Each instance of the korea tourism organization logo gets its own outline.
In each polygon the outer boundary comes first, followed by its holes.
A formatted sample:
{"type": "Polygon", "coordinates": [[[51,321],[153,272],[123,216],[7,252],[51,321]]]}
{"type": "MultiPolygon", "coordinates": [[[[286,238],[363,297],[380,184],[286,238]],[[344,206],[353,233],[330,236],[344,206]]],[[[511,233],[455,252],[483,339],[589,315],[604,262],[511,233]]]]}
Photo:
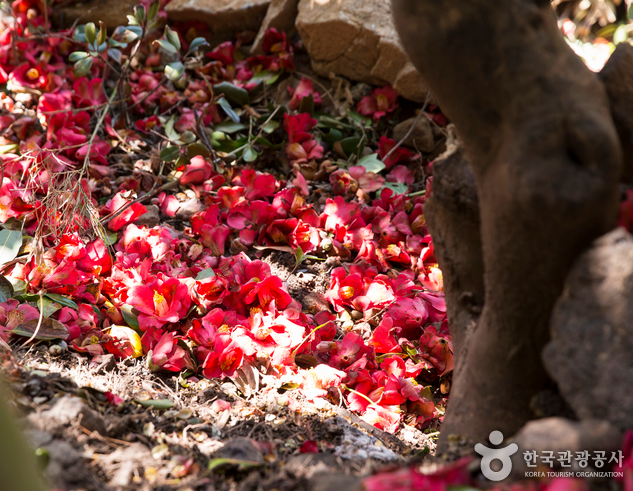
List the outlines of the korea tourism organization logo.
{"type": "MultiPolygon", "coordinates": [[[[522,453],[527,468],[534,469],[526,472],[524,477],[601,477],[612,478],[623,477],[623,472],[602,471],[606,463],[608,469],[611,463],[618,467],[622,465],[623,455],[622,451],[612,452],[609,457],[606,451],[596,451],[592,454],[588,451],[581,451],[577,452],[567,451],[563,452],[527,450],[522,453]]],[[[478,442],[473,449],[482,457],[480,465],[482,474],[488,479],[495,482],[501,481],[509,476],[512,470],[511,456],[519,451],[518,445],[514,443],[498,448],[490,448],[478,442]],[[493,461],[500,461],[494,466],[499,470],[493,470],[493,461]]],[[[499,446],[503,441],[503,434],[499,431],[492,431],[489,436],[490,443],[495,446],[499,446]]]]}
{"type": "MultiPolygon", "coordinates": [[[[480,443],[474,446],[475,451],[482,456],[481,465],[482,474],[488,479],[495,482],[500,481],[506,478],[510,475],[512,468],[512,463],[510,457],[518,451],[518,445],[513,443],[503,448],[492,449],[480,443]],[[496,460],[500,461],[501,465],[501,469],[495,472],[491,466],[492,462],[496,460]]],[[[503,439],[503,434],[499,431],[492,431],[489,436],[489,440],[494,445],[498,445],[502,443],[503,439]]]]}

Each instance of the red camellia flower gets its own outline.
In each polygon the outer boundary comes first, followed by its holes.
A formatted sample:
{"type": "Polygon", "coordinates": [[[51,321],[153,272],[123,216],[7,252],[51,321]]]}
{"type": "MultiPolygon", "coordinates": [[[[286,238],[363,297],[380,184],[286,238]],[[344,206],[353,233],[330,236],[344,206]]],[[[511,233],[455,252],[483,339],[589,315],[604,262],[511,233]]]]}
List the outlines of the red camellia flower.
{"type": "Polygon", "coordinates": [[[295,116],[286,114],[284,116],[284,126],[289,138],[289,142],[286,148],[287,156],[295,163],[307,162],[310,160],[321,158],[324,150],[322,146],[315,141],[309,132],[317,125],[317,121],[311,117],[309,113],[302,113],[295,116]]]}
{"type": "Polygon", "coordinates": [[[371,116],[375,121],[386,115],[394,111],[398,106],[397,97],[398,99],[398,93],[389,85],[374,89],[371,95],[363,97],[356,107],[359,113],[366,116],[371,116]]]}
{"type": "MultiPolygon", "coordinates": [[[[134,203],[118,215],[108,222],[108,228],[113,231],[117,231],[126,225],[132,222],[147,211],[146,207],[140,203],[134,203]]],[[[104,208],[109,212],[113,214],[128,204],[130,200],[123,197],[121,192],[120,192],[107,202],[104,208]]]]}
{"type": "Polygon", "coordinates": [[[186,369],[192,370],[194,366],[187,349],[179,345],[179,341],[173,333],[169,332],[163,334],[153,350],[148,355],[148,363],[151,370],[165,370],[179,372],[186,369]]]}
{"type": "Polygon", "coordinates": [[[138,318],[140,327],[144,330],[151,326],[160,327],[169,322],[178,322],[185,317],[191,301],[187,285],[176,278],[168,278],[160,274],[145,285],[137,286],[130,288],[127,293],[127,304],[137,308],[141,313],[138,318]]]}
{"type": "Polygon", "coordinates": [[[398,164],[411,162],[419,159],[420,155],[416,154],[401,146],[394,151],[385,159],[385,158],[397,144],[394,140],[383,135],[379,140],[378,156],[379,155],[388,170],[398,164]]]}

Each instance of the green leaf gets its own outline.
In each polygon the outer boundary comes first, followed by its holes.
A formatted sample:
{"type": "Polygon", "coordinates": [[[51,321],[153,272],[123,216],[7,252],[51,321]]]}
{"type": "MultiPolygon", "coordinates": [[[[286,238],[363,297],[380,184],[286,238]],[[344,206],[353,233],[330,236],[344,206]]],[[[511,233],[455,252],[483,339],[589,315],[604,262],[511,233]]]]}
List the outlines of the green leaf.
{"type": "Polygon", "coordinates": [[[629,7],[628,12],[628,17],[633,20],[633,5],[632,3],[629,7]]]}
{"type": "Polygon", "coordinates": [[[229,121],[225,121],[214,126],[214,130],[222,132],[228,134],[232,134],[242,130],[248,129],[249,127],[248,125],[238,122],[229,121]]]}
{"type": "Polygon", "coordinates": [[[84,32],[87,42],[91,44],[94,44],[96,40],[96,27],[94,23],[90,22],[85,25],[84,32]]]}
{"type": "Polygon", "coordinates": [[[78,305],[73,301],[68,298],[58,294],[50,293],[46,293],[44,296],[64,306],[69,307],[75,310],[79,309],[78,305]]]}
{"type": "Polygon", "coordinates": [[[304,97],[301,101],[298,111],[300,113],[308,113],[312,115],[314,112],[314,100],[312,94],[307,95],[309,96],[304,97]]]}
{"type": "Polygon", "coordinates": [[[4,303],[14,296],[14,289],[12,283],[4,276],[0,276],[0,302],[4,303]]]}
{"type": "Polygon", "coordinates": [[[139,24],[136,18],[132,15],[127,15],[128,22],[129,26],[139,26],[139,24]]]}
{"type": "Polygon", "coordinates": [[[156,43],[165,51],[168,53],[173,54],[177,54],[178,50],[171,43],[164,39],[154,40],[155,44],[156,43]]]}
{"type": "Polygon", "coordinates": [[[209,46],[209,44],[205,38],[201,37],[198,37],[191,41],[189,48],[189,51],[193,52],[194,51],[202,46],[209,46]]]}
{"type": "Polygon", "coordinates": [[[120,64],[121,63],[122,53],[119,49],[113,48],[111,48],[107,50],[107,52],[108,56],[113,59],[116,63],[120,64]]]}
{"type": "Polygon", "coordinates": [[[224,94],[228,100],[240,106],[247,105],[250,101],[250,97],[248,93],[245,89],[238,87],[228,82],[224,82],[217,84],[215,84],[213,88],[215,93],[224,94]]]}
{"type": "Polygon", "coordinates": [[[242,158],[243,156],[244,161],[250,163],[254,162],[261,155],[251,147],[244,152],[242,158]]]}
{"type": "Polygon", "coordinates": [[[616,30],[613,35],[613,43],[617,45],[618,44],[627,40],[628,36],[628,33],[625,25],[620,25],[616,30]]]}
{"type": "Polygon", "coordinates": [[[181,79],[184,74],[184,70],[185,70],[184,66],[180,61],[176,61],[166,65],[164,71],[167,78],[172,81],[175,82],[181,79]]]}
{"type": "Polygon", "coordinates": [[[13,295],[20,295],[26,293],[27,285],[25,281],[11,277],[5,277],[12,285],[13,291],[13,295]]]}
{"type": "Polygon", "coordinates": [[[118,236],[116,232],[111,232],[113,231],[106,230],[103,238],[104,242],[107,246],[114,245],[117,241],[118,240],[118,236]]]}
{"type": "Polygon", "coordinates": [[[346,156],[348,157],[351,155],[359,155],[362,151],[365,146],[361,144],[362,140],[360,137],[353,136],[355,137],[350,137],[340,140],[340,144],[346,156]]]}
{"type": "Polygon", "coordinates": [[[213,268],[209,268],[199,272],[196,277],[197,282],[198,281],[202,281],[201,280],[216,276],[214,271],[213,268]]]}
{"type": "Polygon", "coordinates": [[[120,307],[121,313],[126,323],[131,327],[136,330],[140,330],[140,327],[138,319],[138,315],[133,313],[133,307],[126,304],[120,307]]]}
{"type": "Polygon", "coordinates": [[[11,153],[16,151],[20,148],[18,144],[8,144],[6,145],[0,145],[0,154],[2,154],[11,153]]]}
{"type": "Polygon", "coordinates": [[[166,24],[164,33],[165,37],[169,43],[171,43],[176,49],[178,52],[181,48],[181,43],[178,34],[171,29],[168,25],[167,26],[166,24]]]}
{"type": "Polygon", "coordinates": [[[334,143],[335,143],[343,139],[343,133],[339,130],[334,128],[330,128],[328,133],[323,137],[323,140],[331,147],[333,147],[334,143]]]}
{"type": "Polygon", "coordinates": [[[251,83],[258,84],[263,82],[267,85],[271,85],[275,83],[278,79],[282,73],[282,71],[277,72],[273,72],[266,70],[256,73],[249,81],[251,83]]]}
{"type": "Polygon", "coordinates": [[[354,126],[344,123],[326,114],[317,114],[316,118],[318,122],[318,127],[325,128],[350,129],[354,129],[354,126]]]}
{"type": "Polygon", "coordinates": [[[304,253],[301,247],[299,245],[295,251],[295,255],[296,263],[295,267],[296,267],[302,263],[305,259],[304,253]]]}
{"type": "Polygon", "coordinates": [[[208,464],[208,470],[212,471],[219,467],[227,466],[232,467],[237,467],[239,471],[255,467],[261,467],[262,464],[258,462],[249,461],[232,458],[219,458],[211,460],[208,464]]]}
{"type": "Polygon", "coordinates": [[[357,164],[366,168],[367,172],[371,172],[378,173],[386,168],[385,164],[379,159],[377,154],[376,153],[368,155],[360,159],[357,164]]]}
{"type": "Polygon", "coordinates": [[[119,26],[113,31],[111,40],[125,44],[130,43],[137,40],[140,36],[134,31],[137,29],[141,29],[141,33],[143,30],[138,26],[119,26]]]}
{"type": "Polygon", "coordinates": [[[370,117],[364,116],[355,111],[348,111],[347,113],[347,117],[351,120],[357,123],[366,127],[370,127],[372,124],[372,120],[370,117]]]}
{"type": "Polygon", "coordinates": [[[81,77],[87,75],[92,67],[93,60],[92,56],[78,61],[74,64],[73,71],[77,77],[81,77]]]}
{"type": "Polygon", "coordinates": [[[43,317],[47,318],[62,308],[62,306],[46,297],[42,296],[43,297],[38,298],[37,305],[38,310],[40,311],[43,317]]]}
{"type": "Polygon", "coordinates": [[[144,5],[143,4],[139,4],[134,7],[133,13],[134,11],[134,16],[140,25],[142,25],[145,21],[147,17],[146,14],[146,9],[144,5]]]}
{"type": "Polygon", "coordinates": [[[82,51],[78,51],[71,53],[69,57],[69,61],[73,63],[85,58],[86,58],[90,55],[86,52],[82,51]]]}
{"type": "Polygon", "coordinates": [[[264,133],[269,134],[273,133],[280,125],[281,124],[277,121],[271,120],[266,123],[262,128],[264,132],[264,133]]]}
{"type": "Polygon", "coordinates": [[[16,258],[22,244],[22,234],[20,231],[3,229],[0,233],[0,265],[6,264],[16,258]]]}
{"type": "Polygon", "coordinates": [[[218,100],[218,102],[220,106],[231,120],[236,123],[240,122],[240,119],[236,112],[235,112],[226,98],[223,97],[218,100]]]}
{"type": "Polygon", "coordinates": [[[174,407],[174,402],[168,399],[151,399],[149,400],[145,400],[143,401],[139,400],[135,400],[135,402],[145,407],[149,407],[161,410],[165,410],[174,407]]]}
{"type": "Polygon", "coordinates": [[[160,152],[160,159],[166,162],[172,162],[177,159],[180,154],[180,147],[171,146],[163,148],[160,152]]]}
{"type": "Polygon", "coordinates": [[[408,187],[406,184],[402,183],[398,183],[386,182],[383,188],[383,189],[387,188],[392,190],[396,195],[400,194],[404,194],[408,192],[408,187]]]}
{"type": "Polygon", "coordinates": [[[159,2],[158,0],[154,0],[150,5],[148,10],[147,17],[148,21],[152,21],[156,16],[159,10],[159,2]]]}
{"type": "Polygon", "coordinates": [[[175,118],[173,115],[166,123],[164,128],[165,134],[169,139],[173,141],[177,141],[180,137],[180,134],[176,131],[174,129],[175,118]]]}
{"type": "Polygon", "coordinates": [[[209,149],[203,144],[198,142],[194,142],[187,146],[187,155],[190,159],[196,156],[208,157],[211,155],[209,149]]]}

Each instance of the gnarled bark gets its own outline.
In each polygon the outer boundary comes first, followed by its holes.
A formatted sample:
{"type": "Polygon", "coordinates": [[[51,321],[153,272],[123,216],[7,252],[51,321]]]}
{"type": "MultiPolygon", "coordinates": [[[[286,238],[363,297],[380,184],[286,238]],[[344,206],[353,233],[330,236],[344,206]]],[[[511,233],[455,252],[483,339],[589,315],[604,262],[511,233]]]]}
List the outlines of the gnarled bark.
{"type": "Polygon", "coordinates": [[[459,131],[474,173],[479,203],[485,290],[484,308],[476,329],[469,341],[461,370],[456,375],[439,445],[445,448],[449,434],[459,434],[472,441],[485,441],[491,430],[499,430],[509,437],[531,418],[529,400],[547,386],[549,379],[540,359],[541,350],[549,338],[549,319],[573,260],[598,236],[614,227],[618,198],[621,152],[604,87],[564,43],[547,0],[459,0],[392,0],[396,25],[406,51],[459,131]]]}
{"type": "Polygon", "coordinates": [[[627,43],[620,43],[605,65],[599,76],[604,84],[610,104],[611,113],[620,139],[623,153],[622,182],[633,184],[633,46],[627,43]]]}
{"type": "Polygon", "coordinates": [[[481,245],[479,211],[477,192],[471,165],[464,155],[463,149],[460,144],[434,161],[432,191],[424,206],[424,213],[429,230],[433,237],[435,254],[442,272],[453,346],[458,364],[454,372],[459,374],[469,338],[474,331],[483,306],[484,296],[483,276],[484,272],[481,245]]]}

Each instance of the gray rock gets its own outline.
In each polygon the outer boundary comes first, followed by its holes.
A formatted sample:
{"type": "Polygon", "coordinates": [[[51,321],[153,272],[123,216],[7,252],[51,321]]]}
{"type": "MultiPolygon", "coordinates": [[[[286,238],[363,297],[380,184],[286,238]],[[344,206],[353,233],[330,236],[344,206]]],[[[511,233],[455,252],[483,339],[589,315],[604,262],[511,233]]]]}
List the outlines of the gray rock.
{"type": "Polygon", "coordinates": [[[423,115],[419,118],[411,118],[402,122],[395,126],[393,134],[393,139],[397,142],[403,141],[403,145],[409,147],[416,148],[423,152],[428,153],[433,152],[435,145],[435,140],[432,125],[428,119],[423,115]],[[407,134],[412,127],[414,128],[409,135],[405,138],[407,134]]]}
{"type": "Polygon", "coordinates": [[[320,75],[327,77],[332,73],[354,80],[378,85],[391,84],[404,97],[413,101],[424,102],[427,92],[427,88],[421,76],[411,64],[400,43],[391,15],[390,2],[383,0],[359,0],[331,1],[321,6],[311,0],[300,0],[296,26],[311,57],[313,69],[320,75]]]}
{"type": "Polygon", "coordinates": [[[235,459],[253,462],[263,463],[264,459],[263,453],[261,451],[255,444],[251,438],[239,437],[228,441],[219,449],[213,455],[214,458],[226,458],[235,459]]]}
{"type": "Polygon", "coordinates": [[[164,8],[170,19],[176,21],[199,20],[205,22],[214,33],[231,31],[236,32],[248,30],[259,30],[271,0],[173,0],[164,8]]]}
{"type": "Polygon", "coordinates": [[[275,28],[281,32],[285,32],[291,37],[296,31],[295,26],[295,22],[298,12],[298,6],[299,0],[271,0],[271,2],[259,31],[251,49],[251,54],[260,54],[263,52],[262,48],[264,36],[266,31],[271,28],[275,28]]]}
{"type": "Polygon", "coordinates": [[[563,293],[556,305],[552,316],[551,327],[552,340],[545,348],[542,355],[545,366],[557,384],[563,396],[581,420],[593,418],[606,420],[619,428],[633,428],[633,365],[633,236],[620,227],[596,240],[591,247],[578,258],[567,278],[563,293]]]}
{"type": "Polygon", "coordinates": [[[72,422],[78,422],[85,428],[91,431],[95,431],[105,435],[106,429],[103,418],[93,410],[80,398],[70,395],[66,395],[54,400],[49,409],[40,412],[39,414],[35,413],[30,414],[27,418],[31,424],[40,429],[47,431],[51,431],[72,422]]]}
{"type": "Polygon", "coordinates": [[[152,228],[160,223],[160,208],[156,205],[149,205],[145,208],[148,210],[144,214],[138,217],[133,223],[138,227],[145,226],[152,228]]]}

